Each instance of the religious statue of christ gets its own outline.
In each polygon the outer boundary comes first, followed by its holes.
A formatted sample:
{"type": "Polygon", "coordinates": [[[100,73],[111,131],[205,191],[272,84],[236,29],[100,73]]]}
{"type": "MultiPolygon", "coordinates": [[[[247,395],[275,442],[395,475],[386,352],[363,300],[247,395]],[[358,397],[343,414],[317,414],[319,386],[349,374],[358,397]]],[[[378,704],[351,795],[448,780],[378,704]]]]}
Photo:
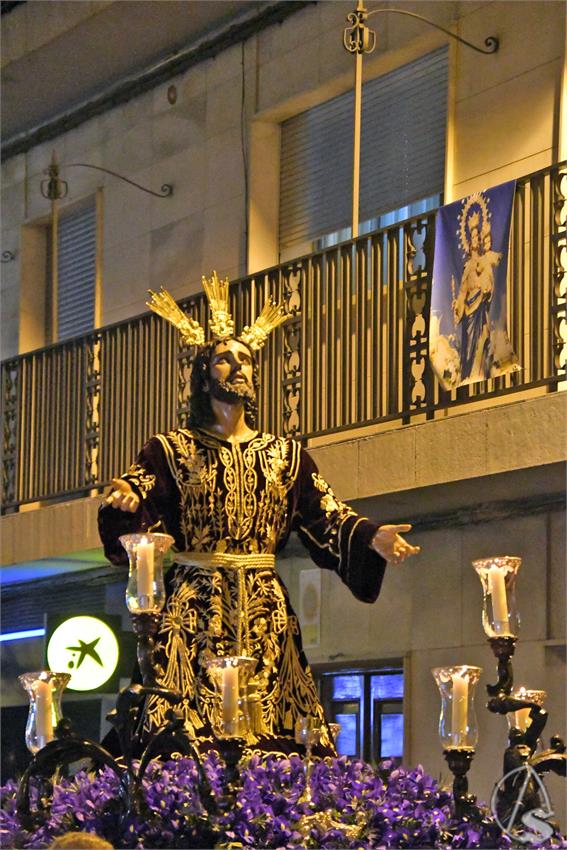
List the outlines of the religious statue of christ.
{"type": "MultiPolygon", "coordinates": [[[[371,604],[378,598],[387,563],[399,563],[420,550],[400,536],[411,529],[411,525],[379,525],[360,516],[334,495],[310,456],[297,441],[256,430],[258,380],[255,353],[272,329],[286,319],[282,310],[268,303],[254,324],[237,336],[228,309],[228,281],[219,281],[215,273],[204,285],[210,302],[212,340],[205,342],[203,330],[180,310],[167,293],[153,294],[149,306],[178,326],[186,345],[197,345],[191,376],[189,426],[151,437],[129,470],[114,482],[99,514],[99,526],[107,557],[116,565],[128,562],[119,538],[123,534],[147,530],[166,532],[174,537],[174,564],[166,576],[167,599],[158,635],[158,657],[165,675],[159,685],[182,692],[184,699],[181,708],[187,728],[203,751],[214,746],[213,719],[216,695],[205,664],[212,657],[244,654],[257,660],[253,683],[260,707],[258,722],[247,743],[253,751],[289,753],[294,748],[294,724],[304,716],[318,717],[325,728],[323,711],[302,646],[300,626],[285,587],[275,568],[275,559],[294,530],[317,565],[334,571],[358,599],[371,604]]],[[[144,707],[143,728],[149,736],[163,723],[168,704],[152,695],[144,707]]],[[[332,739],[323,733],[322,744],[332,749],[332,739]]]]}

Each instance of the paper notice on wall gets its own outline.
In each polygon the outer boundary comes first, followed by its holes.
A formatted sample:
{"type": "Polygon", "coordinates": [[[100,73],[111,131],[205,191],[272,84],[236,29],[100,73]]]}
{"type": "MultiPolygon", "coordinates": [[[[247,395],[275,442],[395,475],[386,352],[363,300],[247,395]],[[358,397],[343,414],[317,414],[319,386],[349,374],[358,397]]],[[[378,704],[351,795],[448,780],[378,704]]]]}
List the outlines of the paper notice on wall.
{"type": "Polygon", "coordinates": [[[321,572],[318,568],[301,571],[299,581],[299,607],[298,614],[302,631],[303,643],[304,648],[319,646],[320,642],[321,583],[321,572]]]}

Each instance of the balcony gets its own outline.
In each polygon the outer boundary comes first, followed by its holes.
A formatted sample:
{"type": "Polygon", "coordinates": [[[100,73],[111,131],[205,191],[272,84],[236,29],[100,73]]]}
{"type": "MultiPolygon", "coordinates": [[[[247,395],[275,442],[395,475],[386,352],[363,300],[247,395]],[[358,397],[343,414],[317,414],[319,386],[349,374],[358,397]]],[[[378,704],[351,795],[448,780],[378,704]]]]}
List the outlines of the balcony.
{"type": "MultiPolygon", "coordinates": [[[[435,235],[435,212],[424,215],[234,282],[231,287],[231,305],[237,328],[254,319],[268,295],[284,301],[293,318],[269,340],[261,356],[260,424],[264,429],[306,440],[347,431],[410,424],[436,417],[457,406],[474,409],[488,404],[557,391],[565,379],[567,244],[567,168],[564,162],[517,180],[510,242],[508,325],[510,337],[522,368],[518,372],[449,392],[441,388],[428,363],[428,317],[435,235]]],[[[152,313],[5,361],[2,365],[3,443],[3,513],[10,512],[27,503],[57,501],[84,496],[105,486],[113,476],[126,468],[151,434],[186,423],[190,365],[187,355],[179,348],[176,331],[152,313]]],[[[206,328],[208,316],[204,295],[187,298],[181,305],[206,328]]]]}

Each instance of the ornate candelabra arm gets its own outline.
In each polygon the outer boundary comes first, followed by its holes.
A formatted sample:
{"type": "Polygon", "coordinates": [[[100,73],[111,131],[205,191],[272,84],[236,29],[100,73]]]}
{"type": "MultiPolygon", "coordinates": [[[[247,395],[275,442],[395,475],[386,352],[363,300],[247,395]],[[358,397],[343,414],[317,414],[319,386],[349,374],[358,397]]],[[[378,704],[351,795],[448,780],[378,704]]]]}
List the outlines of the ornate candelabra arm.
{"type": "Polygon", "coordinates": [[[533,754],[536,750],[538,742],[542,734],[548,719],[548,712],[540,706],[533,704],[527,704],[530,710],[529,715],[530,721],[524,733],[524,739],[530,748],[533,754]]]}
{"type": "Polygon", "coordinates": [[[467,774],[470,768],[474,754],[474,750],[452,749],[444,749],[443,754],[454,777],[453,783],[454,813],[455,820],[460,821],[467,817],[470,817],[478,813],[478,809],[476,805],[476,796],[468,793],[468,781],[467,774]]]}
{"type": "Polygon", "coordinates": [[[122,756],[128,770],[132,771],[132,761],[138,737],[134,731],[138,721],[139,709],[145,697],[143,686],[135,684],[122,689],[118,695],[115,708],[106,714],[106,719],[116,730],[119,739],[122,756]]]}
{"type": "Polygon", "coordinates": [[[562,739],[558,739],[561,743],[563,749],[558,749],[552,745],[557,738],[551,740],[551,748],[534,755],[529,762],[539,775],[548,772],[553,772],[560,776],[567,777],[567,757],[562,739]]]}
{"type": "Polygon", "coordinates": [[[200,798],[207,813],[211,814],[219,811],[207,776],[202,763],[200,754],[194,742],[185,731],[183,716],[174,709],[169,709],[166,713],[167,722],[150,741],[143,753],[140,763],[138,774],[140,783],[151,760],[161,755],[172,754],[177,752],[184,756],[192,757],[195,762],[199,777],[199,790],[200,798]]]}
{"type": "Polygon", "coordinates": [[[56,728],[56,735],[60,736],[49,743],[37,752],[25,771],[19,784],[16,799],[16,808],[18,816],[23,826],[28,829],[33,829],[45,821],[49,815],[48,797],[52,794],[51,778],[62,768],[73,762],[87,758],[96,766],[107,766],[121,779],[123,770],[111,754],[98,743],[75,735],[71,731],[70,721],[63,719],[56,728]],[[32,814],[30,804],[30,782],[32,778],[40,782],[40,800],[38,812],[32,814]]]}
{"type": "Polygon", "coordinates": [[[511,693],[513,686],[513,670],[511,659],[514,653],[517,638],[512,636],[489,637],[489,643],[498,662],[498,681],[493,685],[486,685],[487,693],[492,697],[496,697],[500,695],[507,695],[511,693]]]}
{"type": "Polygon", "coordinates": [[[138,772],[140,782],[151,760],[160,756],[177,752],[184,756],[195,756],[196,749],[191,743],[184,729],[183,717],[173,709],[169,709],[166,713],[166,724],[151,738],[142,755],[138,772]]]}
{"type": "Polygon", "coordinates": [[[155,661],[155,636],[158,631],[161,618],[161,614],[147,613],[132,614],[133,630],[137,638],[137,657],[144,687],[153,688],[158,687],[157,678],[163,675],[163,670],[155,661]]]}
{"type": "Polygon", "coordinates": [[[146,809],[142,786],[143,777],[151,760],[159,756],[180,752],[184,755],[196,754],[183,730],[183,720],[171,708],[167,715],[167,722],[149,742],[142,753],[139,766],[135,768],[133,760],[141,745],[141,738],[138,729],[141,723],[140,709],[146,697],[155,695],[175,705],[182,701],[182,695],[174,691],[157,687],[145,687],[135,683],[125,688],[119,693],[116,708],[107,714],[107,719],[116,729],[119,739],[125,765],[121,777],[121,785],[126,817],[132,814],[143,815],[146,809]]]}
{"type": "Polygon", "coordinates": [[[531,753],[534,753],[547,721],[548,712],[535,702],[501,694],[487,701],[487,709],[493,713],[505,715],[514,712],[529,709],[529,722],[524,730],[512,727],[510,731],[509,738],[510,745],[520,744],[529,747],[531,753]]]}

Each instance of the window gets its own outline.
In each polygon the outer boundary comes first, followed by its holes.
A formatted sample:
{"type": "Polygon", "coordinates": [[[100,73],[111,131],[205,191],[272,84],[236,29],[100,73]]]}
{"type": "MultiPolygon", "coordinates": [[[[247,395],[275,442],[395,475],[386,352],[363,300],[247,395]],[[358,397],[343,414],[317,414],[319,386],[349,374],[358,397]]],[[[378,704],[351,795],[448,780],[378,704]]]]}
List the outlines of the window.
{"type": "Polygon", "coordinates": [[[71,211],[61,213],[58,224],[57,243],[57,268],[56,285],[52,272],[52,264],[51,227],[47,229],[47,274],[51,304],[47,312],[49,328],[48,338],[55,342],[88,332],[95,327],[96,280],[97,268],[97,226],[96,203],[94,197],[79,208],[71,211]]]}
{"type": "MultiPolygon", "coordinates": [[[[360,216],[361,234],[439,205],[444,183],[448,74],[448,55],[445,47],[366,83],[363,87],[361,144],[360,216]],[[422,204],[414,211],[414,204],[422,204]]],[[[281,137],[280,248],[283,260],[318,248],[318,241],[333,233],[335,242],[350,238],[352,195],[353,116],[353,92],[348,92],[283,122],[281,137]]]]}
{"type": "Polygon", "coordinates": [[[368,761],[376,762],[388,758],[402,759],[403,755],[404,731],[403,699],[404,695],[404,675],[401,667],[389,667],[380,669],[347,671],[320,674],[319,678],[322,701],[329,721],[339,723],[341,728],[337,741],[339,755],[361,757],[368,761]]]}

